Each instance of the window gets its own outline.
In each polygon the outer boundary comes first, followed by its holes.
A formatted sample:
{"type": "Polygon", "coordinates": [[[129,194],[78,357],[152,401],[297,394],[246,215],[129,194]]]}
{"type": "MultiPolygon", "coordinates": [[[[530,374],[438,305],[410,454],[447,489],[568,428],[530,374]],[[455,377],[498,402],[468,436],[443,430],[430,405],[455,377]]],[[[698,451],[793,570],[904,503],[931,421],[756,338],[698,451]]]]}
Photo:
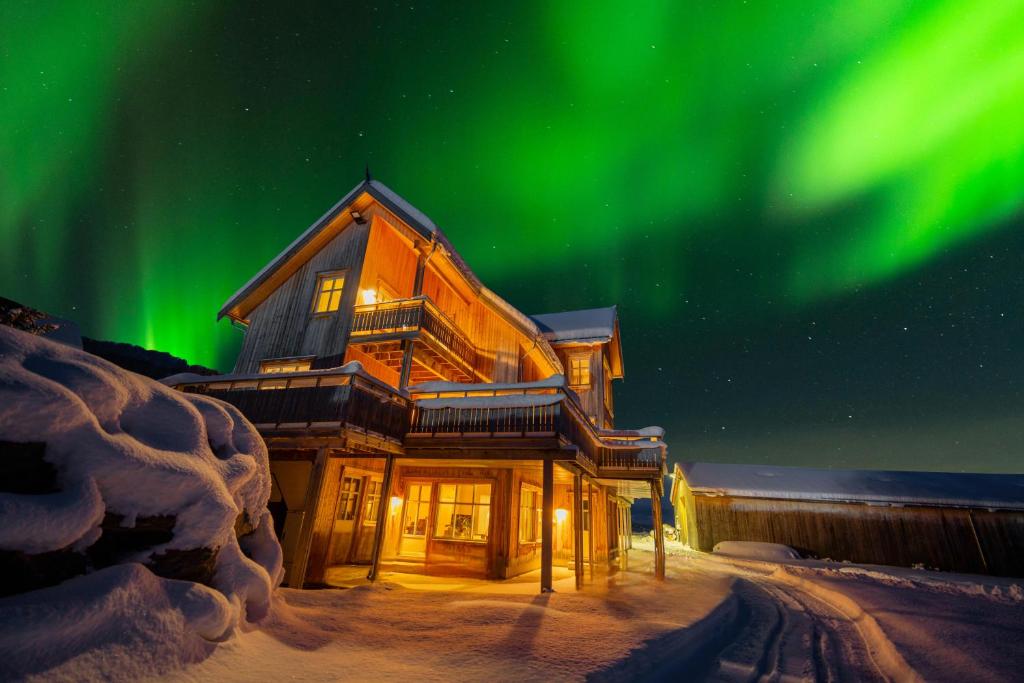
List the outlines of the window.
{"type": "Polygon", "coordinates": [[[261,362],[260,369],[260,373],[267,374],[296,372],[307,371],[311,369],[311,359],[283,359],[279,360],[269,360],[261,362]]]}
{"type": "Polygon", "coordinates": [[[410,484],[405,503],[403,532],[404,536],[413,536],[422,537],[426,536],[426,530],[430,504],[431,484],[410,484]]]}
{"type": "Polygon", "coordinates": [[[365,511],[363,521],[363,525],[376,525],[382,490],[382,481],[370,480],[366,490],[366,498],[365,511]]]}
{"type": "Polygon", "coordinates": [[[585,498],[582,501],[582,531],[586,532],[590,532],[590,522],[591,518],[590,509],[590,503],[589,499],[585,498]]]}
{"type": "Polygon", "coordinates": [[[572,387],[590,387],[590,360],[589,356],[584,355],[570,356],[570,377],[569,385],[572,387]]]}
{"type": "Polygon", "coordinates": [[[337,512],[337,519],[340,521],[347,521],[356,519],[358,511],[359,492],[361,484],[361,479],[352,477],[343,477],[337,512]]]}
{"type": "Polygon", "coordinates": [[[527,543],[540,542],[542,533],[542,517],[543,513],[542,500],[542,492],[539,488],[523,483],[520,492],[519,541],[527,543]]]}
{"type": "Polygon", "coordinates": [[[339,310],[345,277],[343,273],[329,273],[319,275],[313,310],[316,314],[330,313],[339,310]]]}
{"type": "Polygon", "coordinates": [[[437,514],[434,534],[435,538],[444,538],[467,541],[486,541],[489,529],[491,484],[439,484],[437,514]]]}

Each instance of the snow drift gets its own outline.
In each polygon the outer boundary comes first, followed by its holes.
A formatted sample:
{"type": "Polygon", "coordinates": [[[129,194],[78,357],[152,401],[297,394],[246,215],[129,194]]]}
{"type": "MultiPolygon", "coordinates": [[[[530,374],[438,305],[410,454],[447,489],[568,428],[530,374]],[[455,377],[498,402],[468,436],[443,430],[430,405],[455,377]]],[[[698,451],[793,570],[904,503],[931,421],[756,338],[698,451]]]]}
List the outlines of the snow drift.
{"type": "Polygon", "coordinates": [[[103,619],[125,619],[125,614],[108,608],[114,593],[135,595],[145,604],[155,595],[154,608],[178,610],[180,628],[209,641],[227,637],[237,625],[261,620],[268,611],[273,590],[281,579],[281,553],[266,506],[270,491],[268,457],[262,438],[234,407],[205,396],[183,394],[82,351],[6,327],[0,327],[0,510],[0,572],[10,577],[0,594],[43,588],[0,601],[0,652],[13,653],[20,648],[19,628],[31,627],[35,615],[59,593],[80,612],[74,621],[53,619],[49,647],[58,652],[61,638],[81,642],[74,623],[90,623],[92,633],[103,631],[103,619]]]}

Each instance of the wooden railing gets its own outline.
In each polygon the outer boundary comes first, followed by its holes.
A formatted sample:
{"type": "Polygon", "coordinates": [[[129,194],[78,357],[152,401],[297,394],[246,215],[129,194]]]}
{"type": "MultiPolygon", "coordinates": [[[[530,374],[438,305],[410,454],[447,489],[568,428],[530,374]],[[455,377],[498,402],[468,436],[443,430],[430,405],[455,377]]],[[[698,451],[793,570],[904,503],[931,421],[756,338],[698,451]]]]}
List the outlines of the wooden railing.
{"type": "Polygon", "coordinates": [[[216,380],[210,382],[185,384],[180,388],[185,392],[203,394],[231,403],[262,431],[310,430],[320,425],[337,425],[374,433],[400,442],[408,430],[410,403],[407,398],[361,376],[352,374],[298,374],[278,377],[264,375],[257,379],[246,379],[230,381],[216,380]]]}
{"type": "Polygon", "coordinates": [[[542,403],[543,395],[553,393],[552,389],[525,390],[520,392],[507,389],[497,392],[480,385],[480,390],[426,394],[413,397],[452,398],[465,405],[430,408],[430,404],[415,404],[409,433],[416,437],[473,437],[514,438],[534,436],[555,436],[577,447],[578,457],[595,474],[600,476],[602,471],[654,476],[664,471],[664,451],[651,437],[622,438],[623,432],[616,432],[614,437],[603,435],[587,418],[570,393],[566,393],[560,400],[546,405],[502,406],[473,405],[465,399],[484,399],[496,395],[521,395],[538,394],[538,403],[542,403]]]}
{"type": "Polygon", "coordinates": [[[455,324],[425,295],[375,304],[356,306],[350,336],[353,340],[371,337],[379,339],[393,335],[398,336],[411,332],[424,332],[465,366],[471,372],[477,365],[477,351],[455,324]]]}

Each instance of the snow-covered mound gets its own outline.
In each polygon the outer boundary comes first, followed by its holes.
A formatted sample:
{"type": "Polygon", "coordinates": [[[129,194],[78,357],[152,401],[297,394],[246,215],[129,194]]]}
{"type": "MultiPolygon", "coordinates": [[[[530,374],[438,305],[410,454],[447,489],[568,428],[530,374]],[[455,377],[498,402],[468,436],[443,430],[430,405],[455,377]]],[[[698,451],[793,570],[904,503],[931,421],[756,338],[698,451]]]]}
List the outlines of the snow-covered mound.
{"type": "Polygon", "coordinates": [[[713,549],[713,553],[735,557],[771,561],[783,561],[800,559],[800,554],[786,545],[763,542],[741,541],[724,541],[716,544],[713,549]]]}
{"type": "MultiPolygon", "coordinates": [[[[89,593],[98,584],[107,593],[165,595],[156,607],[181,611],[179,625],[210,641],[226,637],[237,625],[260,620],[268,612],[272,593],[281,578],[281,553],[266,506],[271,487],[266,447],[257,432],[234,407],[208,397],[180,393],[85,352],[0,325],[0,573],[8,575],[0,594],[44,588],[0,601],[0,651],[9,652],[20,620],[35,614],[28,605],[46,603],[59,593],[81,610],[70,625],[88,623],[92,631],[102,631],[105,614],[130,630],[117,610],[104,611],[102,595],[90,602],[89,593]],[[113,565],[134,565],[112,573],[113,565]],[[100,612],[88,615],[90,603],[100,612]]],[[[80,633],[48,633],[53,648],[64,638],[81,641],[80,633]]]]}

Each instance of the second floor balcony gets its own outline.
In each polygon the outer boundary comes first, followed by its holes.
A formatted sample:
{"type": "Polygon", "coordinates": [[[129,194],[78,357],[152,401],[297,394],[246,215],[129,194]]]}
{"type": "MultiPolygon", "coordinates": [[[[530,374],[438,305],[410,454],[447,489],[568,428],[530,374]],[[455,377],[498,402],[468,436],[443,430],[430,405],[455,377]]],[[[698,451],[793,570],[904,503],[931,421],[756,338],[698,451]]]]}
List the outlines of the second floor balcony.
{"type": "Polygon", "coordinates": [[[472,382],[483,378],[480,372],[480,355],[468,336],[426,296],[408,298],[356,306],[349,338],[349,359],[361,361],[370,373],[397,387],[403,353],[402,340],[415,340],[410,384],[439,379],[462,382],[472,382]]]}

